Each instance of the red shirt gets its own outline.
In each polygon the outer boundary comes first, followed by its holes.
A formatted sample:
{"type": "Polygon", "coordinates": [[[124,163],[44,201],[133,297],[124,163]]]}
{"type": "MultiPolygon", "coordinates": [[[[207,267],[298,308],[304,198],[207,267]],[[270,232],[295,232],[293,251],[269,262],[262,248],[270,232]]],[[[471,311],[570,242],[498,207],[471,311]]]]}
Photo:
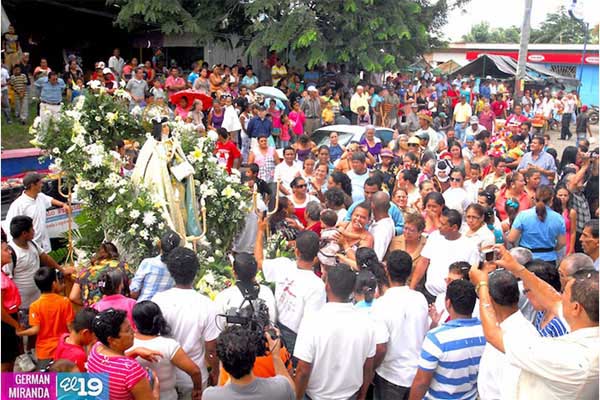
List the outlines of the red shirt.
{"type": "Polygon", "coordinates": [[[503,101],[499,101],[495,100],[497,101],[492,102],[491,107],[492,110],[496,116],[496,117],[500,117],[504,114],[503,113],[507,106],[505,102],[503,101]]]}
{"type": "Polygon", "coordinates": [[[241,154],[238,148],[233,142],[229,141],[223,143],[220,141],[218,141],[215,150],[215,154],[217,155],[218,163],[225,166],[228,173],[230,174],[233,166],[234,160],[240,158],[241,154]]]}
{"type": "Polygon", "coordinates": [[[10,315],[18,312],[18,308],[21,304],[21,298],[17,287],[13,280],[1,270],[1,290],[2,294],[1,298],[2,302],[2,306],[7,310],[10,315]]]}
{"type": "Polygon", "coordinates": [[[307,230],[315,232],[316,234],[320,236],[322,228],[321,226],[321,222],[319,221],[317,221],[317,222],[308,227],[307,226],[307,230]]]}
{"type": "Polygon", "coordinates": [[[63,334],[60,338],[54,356],[54,360],[65,359],[74,362],[77,366],[80,372],[85,372],[86,368],[85,364],[87,359],[87,356],[84,349],[80,346],[67,343],[66,340],[69,334],[63,334]]]}
{"type": "Polygon", "coordinates": [[[458,92],[453,89],[449,89],[447,92],[448,97],[451,98],[452,106],[453,107],[455,107],[459,100],[459,92],[458,92]]]}

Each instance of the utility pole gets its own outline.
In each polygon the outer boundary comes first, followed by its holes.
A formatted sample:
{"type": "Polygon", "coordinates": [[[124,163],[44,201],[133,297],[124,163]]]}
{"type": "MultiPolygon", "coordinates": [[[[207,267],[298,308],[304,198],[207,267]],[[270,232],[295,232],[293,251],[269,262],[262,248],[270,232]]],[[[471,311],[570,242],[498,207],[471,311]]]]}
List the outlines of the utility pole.
{"type": "Polygon", "coordinates": [[[515,78],[514,99],[514,105],[520,104],[523,91],[522,83],[526,73],[526,67],[528,47],[530,36],[530,24],[532,5],[533,0],[525,0],[525,7],[521,31],[517,70],[515,78]]]}

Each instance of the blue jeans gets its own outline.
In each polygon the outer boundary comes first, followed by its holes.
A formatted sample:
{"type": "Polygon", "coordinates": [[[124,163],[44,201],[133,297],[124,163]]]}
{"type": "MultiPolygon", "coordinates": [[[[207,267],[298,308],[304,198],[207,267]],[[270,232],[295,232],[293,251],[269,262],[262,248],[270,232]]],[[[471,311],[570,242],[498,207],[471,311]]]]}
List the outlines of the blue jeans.
{"type": "Polygon", "coordinates": [[[455,125],[454,130],[455,128],[455,137],[459,139],[462,142],[464,142],[466,130],[467,129],[463,128],[463,123],[461,123],[457,122],[455,125]]]}

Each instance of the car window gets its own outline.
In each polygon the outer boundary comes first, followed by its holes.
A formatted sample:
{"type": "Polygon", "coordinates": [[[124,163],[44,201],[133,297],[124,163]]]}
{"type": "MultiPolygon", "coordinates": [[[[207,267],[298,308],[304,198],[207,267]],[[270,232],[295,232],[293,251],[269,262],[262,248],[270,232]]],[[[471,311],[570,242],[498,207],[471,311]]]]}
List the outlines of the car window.
{"type": "Polygon", "coordinates": [[[383,147],[387,147],[388,143],[393,139],[393,131],[386,129],[377,129],[375,133],[375,136],[381,140],[383,145],[383,147]]]}
{"type": "MultiPolygon", "coordinates": [[[[311,136],[311,140],[318,146],[324,145],[329,146],[330,142],[329,135],[332,131],[320,130],[316,130],[311,136]]],[[[338,133],[338,141],[340,144],[345,146],[351,139],[354,136],[350,133],[338,133]]]]}

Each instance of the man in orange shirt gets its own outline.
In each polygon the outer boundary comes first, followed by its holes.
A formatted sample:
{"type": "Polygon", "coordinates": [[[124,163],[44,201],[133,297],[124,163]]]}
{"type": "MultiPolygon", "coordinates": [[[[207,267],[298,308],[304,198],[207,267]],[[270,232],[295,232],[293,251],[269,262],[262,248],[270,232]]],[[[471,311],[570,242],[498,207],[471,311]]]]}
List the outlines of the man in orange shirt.
{"type": "Polygon", "coordinates": [[[32,327],[17,332],[17,336],[30,336],[37,335],[36,350],[36,357],[38,361],[38,369],[42,369],[46,367],[51,360],[58,345],[58,341],[62,334],[68,333],[68,327],[74,318],[74,312],[70,301],[65,297],[59,294],[64,288],[62,274],[52,268],[46,267],[42,267],[34,274],[34,280],[41,292],[41,296],[31,304],[29,311],[29,322],[32,327]]]}

